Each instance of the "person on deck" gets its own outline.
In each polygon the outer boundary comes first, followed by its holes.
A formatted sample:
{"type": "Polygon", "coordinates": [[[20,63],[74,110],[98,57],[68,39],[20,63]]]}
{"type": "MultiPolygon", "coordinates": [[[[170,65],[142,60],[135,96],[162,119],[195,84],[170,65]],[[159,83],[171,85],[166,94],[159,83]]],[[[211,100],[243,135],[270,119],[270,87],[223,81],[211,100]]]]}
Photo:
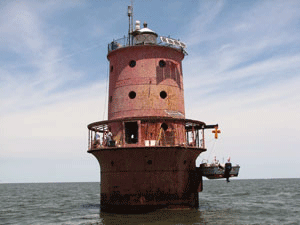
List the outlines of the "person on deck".
{"type": "Polygon", "coordinates": [[[214,156],[213,164],[219,164],[219,160],[216,159],[216,156],[214,156]]]}
{"type": "Polygon", "coordinates": [[[227,163],[225,163],[225,171],[224,176],[226,179],[227,183],[231,181],[229,181],[230,173],[231,169],[232,171],[232,164],[230,162],[230,158],[229,156],[227,163]]]}
{"type": "Polygon", "coordinates": [[[107,146],[110,147],[114,146],[113,145],[112,141],[113,143],[112,136],[113,136],[110,129],[109,130],[106,135],[107,146]]]}
{"type": "Polygon", "coordinates": [[[103,138],[103,146],[107,146],[108,142],[107,144],[107,131],[104,131],[103,138]]]}

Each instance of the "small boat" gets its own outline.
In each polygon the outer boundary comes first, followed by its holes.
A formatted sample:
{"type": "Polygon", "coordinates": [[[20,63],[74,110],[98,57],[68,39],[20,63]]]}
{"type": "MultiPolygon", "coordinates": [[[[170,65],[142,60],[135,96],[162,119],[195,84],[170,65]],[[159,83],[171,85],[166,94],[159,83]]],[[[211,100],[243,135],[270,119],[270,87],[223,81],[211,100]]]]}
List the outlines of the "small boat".
{"type": "Polygon", "coordinates": [[[228,183],[229,181],[229,177],[237,177],[239,172],[240,167],[239,165],[233,166],[232,165],[230,162],[230,160],[228,160],[228,162],[224,164],[219,163],[217,160],[215,160],[211,163],[201,163],[200,166],[200,170],[203,176],[207,177],[209,179],[214,179],[227,178],[228,183]]]}

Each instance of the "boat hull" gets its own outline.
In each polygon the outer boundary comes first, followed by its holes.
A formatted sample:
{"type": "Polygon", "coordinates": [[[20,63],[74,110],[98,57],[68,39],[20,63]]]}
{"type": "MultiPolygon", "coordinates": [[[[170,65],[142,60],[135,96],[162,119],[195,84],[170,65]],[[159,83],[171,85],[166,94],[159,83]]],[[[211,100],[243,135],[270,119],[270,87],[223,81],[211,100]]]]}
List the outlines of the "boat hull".
{"type": "MultiPolygon", "coordinates": [[[[200,165],[199,171],[201,172],[202,176],[204,176],[209,179],[215,179],[226,178],[225,172],[225,168],[219,165],[215,165],[211,166],[200,165]]],[[[229,173],[229,177],[237,177],[239,172],[240,166],[232,166],[232,168],[230,172],[229,173]]]]}

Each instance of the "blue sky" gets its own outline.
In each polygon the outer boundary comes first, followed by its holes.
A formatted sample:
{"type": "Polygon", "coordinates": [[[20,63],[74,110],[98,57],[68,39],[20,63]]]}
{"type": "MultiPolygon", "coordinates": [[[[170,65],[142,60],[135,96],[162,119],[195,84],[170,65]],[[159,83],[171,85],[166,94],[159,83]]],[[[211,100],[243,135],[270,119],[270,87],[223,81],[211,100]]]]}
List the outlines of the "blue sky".
{"type": "MultiPolygon", "coordinates": [[[[300,160],[299,146],[300,140],[300,1],[185,1],[135,1],[134,3],[134,20],[147,21],[148,27],[164,37],[169,35],[186,43],[188,54],[183,63],[186,114],[187,118],[204,121],[208,124],[218,123],[222,132],[219,139],[215,141],[212,134],[207,133],[207,150],[198,161],[198,165],[203,158],[211,158],[216,154],[221,161],[231,155],[232,162],[241,164],[240,179],[263,178],[281,178],[300,177],[300,170],[297,165],[300,160]]],[[[107,111],[105,98],[108,67],[107,56],[107,44],[113,40],[125,36],[128,30],[127,6],[131,1],[5,1],[0,1],[0,178],[0,182],[54,182],[99,181],[99,166],[97,160],[86,152],[88,135],[86,125],[92,122],[106,119],[107,111]]]]}

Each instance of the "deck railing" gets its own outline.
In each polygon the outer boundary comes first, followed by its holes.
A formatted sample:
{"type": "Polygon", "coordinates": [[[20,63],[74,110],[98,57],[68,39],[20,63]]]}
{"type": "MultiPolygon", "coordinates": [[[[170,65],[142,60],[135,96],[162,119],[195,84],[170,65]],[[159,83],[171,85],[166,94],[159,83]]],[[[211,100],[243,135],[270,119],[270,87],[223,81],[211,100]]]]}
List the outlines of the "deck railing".
{"type": "MultiPolygon", "coordinates": [[[[182,119],[172,118],[130,118],[119,120],[101,121],[88,125],[89,135],[88,146],[89,150],[104,148],[138,147],[152,147],[165,146],[170,147],[177,146],[201,148],[205,148],[204,134],[205,124],[200,121],[182,119]],[[153,135],[153,138],[148,137],[151,135],[141,133],[141,126],[148,126],[148,124],[156,124],[157,129],[156,135],[153,135]],[[170,124],[175,123],[183,125],[185,130],[181,133],[172,128],[165,129],[162,124],[170,124]],[[138,126],[136,136],[135,136],[134,132],[131,132],[123,125],[127,122],[132,123],[131,121],[135,121],[138,126]],[[112,138],[108,133],[110,132],[110,128],[117,124],[119,126],[119,130],[118,134],[112,133],[112,138]]],[[[147,132],[144,128],[145,133],[147,132]]]]}
{"type": "MultiPolygon", "coordinates": [[[[134,38],[133,40],[129,42],[129,38],[133,38],[131,37],[125,36],[123,37],[118,39],[114,39],[111,43],[108,44],[108,53],[109,53],[114,50],[125,47],[133,46],[138,45],[136,44],[134,38]]],[[[157,45],[171,47],[180,50],[186,55],[187,55],[187,53],[184,48],[179,45],[176,45],[165,42],[160,41],[160,40],[165,39],[167,38],[161,36],[156,39],[159,40],[159,41],[155,41],[155,44],[152,43],[152,45],[157,45]]],[[[138,44],[139,45],[141,45],[141,43],[138,44]]],[[[167,39],[172,39],[170,38],[169,38],[167,39]]],[[[175,38],[174,41],[176,41],[175,38]]]]}

